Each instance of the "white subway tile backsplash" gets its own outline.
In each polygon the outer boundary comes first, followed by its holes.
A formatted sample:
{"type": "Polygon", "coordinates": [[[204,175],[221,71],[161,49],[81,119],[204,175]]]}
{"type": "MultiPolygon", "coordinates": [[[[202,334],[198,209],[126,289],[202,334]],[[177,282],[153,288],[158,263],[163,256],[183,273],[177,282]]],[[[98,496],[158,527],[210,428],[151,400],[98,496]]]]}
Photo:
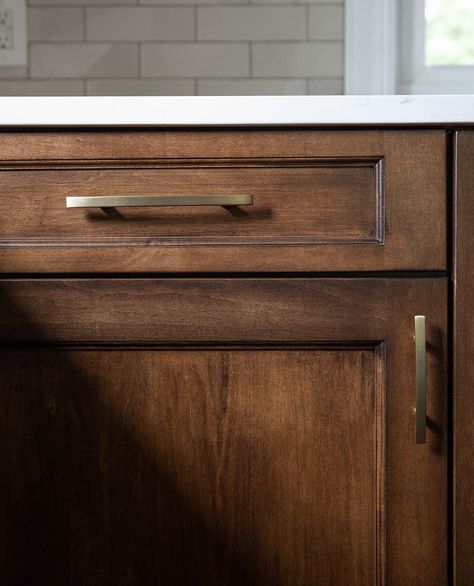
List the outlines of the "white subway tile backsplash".
{"type": "Polygon", "coordinates": [[[79,41],[83,39],[83,9],[79,7],[30,7],[27,12],[28,22],[28,41],[79,41]]]}
{"type": "Polygon", "coordinates": [[[323,40],[343,40],[344,16],[343,6],[334,5],[322,5],[318,6],[310,7],[309,12],[309,33],[310,39],[323,40]]]}
{"type": "Polygon", "coordinates": [[[306,93],[306,81],[303,79],[226,79],[221,80],[211,79],[200,79],[198,82],[198,95],[298,95],[306,93]]]}
{"type": "Polygon", "coordinates": [[[213,5],[226,4],[247,4],[251,0],[138,0],[140,4],[146,5],[155,4],[168,4],[172,3],[174,5],[184,4],[189,5],[197,5],[208,4],[213,5]]]}
{"type": "Polygon", "coordinates": [[[289,7],[273,6],[204,6],[198,8],[197,32],[199,40],[293,40],[304,39],[306,35],[306,14],[305,7],[299,6],[289,7]]]}
{"type": "Polygon", "coordinates": [[[138,75],[138,46],[132,44],[72,43],[70,44],[31,44],[30,71],[32,78],[63,78],[106,77],[132,77],[138,75]]]}
{"type": "Polygon", "coordinates": [[[88,40],[103,41],[147,41],[170,40],[192,40],[194,36],[194,11],[192,6],[162,7],[152,7],[137,6],[133,7],[94,7],[86,8],[86,34],[88,40]]]}
{"type": "Polygon", "coordinates": [[[274,4],[305,4],[309,5],[320,4],[343,4],[345,0],[248,0],[252,3],[259,4],[267,4],[265,5],[274,4]]]}
{"type": "Polygon", "coordinates": [[[34,80],[28,79],[8,80],[2,79],[0,82],[0,95],[5,96],[77,96],[84,95],[84,82],[80,80],[34,80]]]}
{"type": "Polygon", "coordinates": [[[142,95],[219,95],[338,94],[343,92],[343,58],[344,0],[27,0],[29,55],[27,67],[0,67],[0,95],[142,95]]]}
{"type": "Polygon", "coordinates": [[[252,65],[253,75],[260,77],[312,77],[316,76],[329,77],[342,77],[343,58],[342,53],[342,43],[324,42],[318,42],[296,43],[292,42],[282,43],[255,43],[252,52],[252,65]]]}
{"type": "Polygon", "coordinates": [[[308,85],[308,93],[318,95],[338,95],[343,93],[343,81],[342,77],[338,78],[330,79],[320,78],[310,79],[308,85]]]}
{"type": "Polygon", "coordinates": [[[142,48],[142,75],[154,77],[223,77],[235,76],[247,77],[249,73],[249,48],[247,44],[229,43],[163,43],[159,44],[145,44],[142,48]]]}
{"type": "Polygon", "coordinates": [[[108,5],[106,4],[112,5],[119,4],[134,5],[138,5],[138,0],[28,0],[29,5],[33,6],[38,5],[108,5]]]}
{"type": "Polygon", "coordinates": [[[20,78],[24,78],[28,77],[28,68],[25,66],[0,66],[0,79],[20,78]]]}
{"type": "Polygon", "coordinates": [[[101,79],[87,81],[87,95],[110,95],[108,96],[120,95],[134,96],[143,95],[151,96],[190,95],[194,95],[194,80],[188,80],[179,79],[167,80],[137,79],[112,79],[108,80],[101,79]]]}

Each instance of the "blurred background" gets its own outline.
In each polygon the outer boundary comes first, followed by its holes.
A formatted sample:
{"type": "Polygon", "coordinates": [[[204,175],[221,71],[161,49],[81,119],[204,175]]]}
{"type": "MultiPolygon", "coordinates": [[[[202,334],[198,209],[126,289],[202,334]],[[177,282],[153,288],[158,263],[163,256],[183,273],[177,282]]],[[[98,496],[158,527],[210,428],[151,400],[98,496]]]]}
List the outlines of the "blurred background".
{"type": "Polygon", "coordinates": [[[256,0],[0,0],[0,95],[210,95],[428,93],[474,93],[474,0],[256,0]]]}

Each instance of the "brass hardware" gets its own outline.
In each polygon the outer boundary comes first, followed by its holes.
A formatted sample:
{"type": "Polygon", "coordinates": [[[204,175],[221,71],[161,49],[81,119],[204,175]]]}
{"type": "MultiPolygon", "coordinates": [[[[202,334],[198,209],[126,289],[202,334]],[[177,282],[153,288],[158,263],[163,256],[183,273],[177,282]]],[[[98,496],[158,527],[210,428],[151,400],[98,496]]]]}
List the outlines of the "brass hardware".
{"type": "Polygon", "coordinates": [[[168,206],[230,206],[253,205],[253,195],[162,195],[140,196],[116,195],[118,196],[70,196],[66,197],[66,208],[87,208],[94,207],[105,208],[128,207],[145,207],[168,206]]]}
{"type": "Polygon", "coordinates": [[[416,382],[415,433],[415,437],[416,443],[426,443],[426,343],[425,316],[419,315],[415,317],[415,339],[416,361],[416,372],[415,376],[416,382]]]}

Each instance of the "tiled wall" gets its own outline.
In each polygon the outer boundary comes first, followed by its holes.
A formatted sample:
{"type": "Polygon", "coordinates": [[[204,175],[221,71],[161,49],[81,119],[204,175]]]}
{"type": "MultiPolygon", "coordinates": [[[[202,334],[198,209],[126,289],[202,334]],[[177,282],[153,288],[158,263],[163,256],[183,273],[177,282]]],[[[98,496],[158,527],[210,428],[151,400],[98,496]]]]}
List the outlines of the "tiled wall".
{"type": "Polygon", "coordinates": [[[0,95],[201,95],[256,94],[342,94],[343,48],[343,0],[313,0],[304,2],[295,0],[28,0],[29,62],[27,67],[0,67],[0,95]]]}

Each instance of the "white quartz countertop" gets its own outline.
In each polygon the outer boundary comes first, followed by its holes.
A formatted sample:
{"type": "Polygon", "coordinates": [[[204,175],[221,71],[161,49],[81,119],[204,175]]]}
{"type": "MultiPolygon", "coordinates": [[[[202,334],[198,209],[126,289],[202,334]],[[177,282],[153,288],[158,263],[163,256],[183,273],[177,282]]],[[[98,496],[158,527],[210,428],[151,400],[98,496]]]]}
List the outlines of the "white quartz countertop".
{"type": "Polygon", "coordinates": [[[282,125],[405,125],[416,124],[449,126],[467,124],[474,124],[474,95],[423,96],[295,96],[183,97],[0,97],[0,127],[97,126],[151,126],[282,125]]]}

